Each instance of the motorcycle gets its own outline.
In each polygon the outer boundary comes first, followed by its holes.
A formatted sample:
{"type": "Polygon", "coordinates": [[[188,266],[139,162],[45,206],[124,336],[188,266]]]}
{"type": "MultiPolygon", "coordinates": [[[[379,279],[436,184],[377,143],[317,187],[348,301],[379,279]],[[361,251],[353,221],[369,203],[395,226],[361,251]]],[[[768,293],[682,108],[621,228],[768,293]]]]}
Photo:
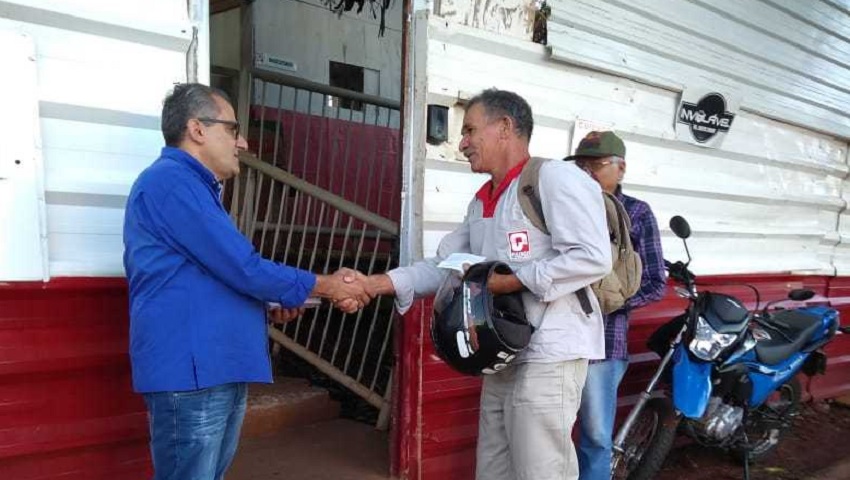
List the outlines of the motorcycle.
{"type": "MultiPolygon", "coordinates": [[[[683,240],[688,262],[665,262],[669,275],[679,286],[675,287],[678,295],[690,301],[685,312],[658,328],[647,343],[661,358],[658,368],[614,438],[612,461],[613,479],[650,480],[660,470],[678,432],[682,432],[703,445],[729,450],[743,461],[744,478],[749,480],[749,462],[761,459],[774,449],[797,413],[802,390],[796,375],[801,371],[810,376],[825,373],[827,358],[822,349],[839,331],[850,334],[850,327],[841,328],[837,310],[822,306],[808,306],[790,309],[769,308],[784,300],[770,302],[758,311],[759,297],[756,289],[756,312],[750,313],[736,297],[715,292],[697,290],[696,277],[688,269],[691,259],[686,240],[690,235],[690,227],[684,218],[677,216],[670,220],[671,230],[683,240]]],[[[789,293],[788,300],[805,301],[815,296],[811,290],[797,289],[789,293]]]]}

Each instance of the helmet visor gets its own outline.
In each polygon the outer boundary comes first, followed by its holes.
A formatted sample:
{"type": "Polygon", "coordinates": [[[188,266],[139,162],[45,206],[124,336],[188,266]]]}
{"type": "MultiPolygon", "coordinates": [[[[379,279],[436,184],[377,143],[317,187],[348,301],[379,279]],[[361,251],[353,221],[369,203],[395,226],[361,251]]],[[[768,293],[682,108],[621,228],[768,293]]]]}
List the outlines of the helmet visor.
{"type": "Polygon", "coordinates": [[[441,312],[443,321],[439,328],[454,336],[459,356],[467,359],[480,349],[477,327],[487,324],[489,308],[487,304],[489,297],[486,293],[486,279],[472,278],[460,279],[456,274],[449,274],[443,282],[435,295],[434,306],[435,312],[441,312]]]}

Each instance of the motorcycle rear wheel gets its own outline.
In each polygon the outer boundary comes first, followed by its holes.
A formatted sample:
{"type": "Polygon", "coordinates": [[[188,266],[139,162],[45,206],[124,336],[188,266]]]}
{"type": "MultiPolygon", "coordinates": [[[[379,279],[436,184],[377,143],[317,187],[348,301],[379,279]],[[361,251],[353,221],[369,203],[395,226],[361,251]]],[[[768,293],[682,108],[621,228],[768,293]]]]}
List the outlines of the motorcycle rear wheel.
{"type": "Polygon", "coordinates": [[[793,378],[782,385],[760,406],[754,411],[750,413],[745,429],[750,445],[749,449],[742,445],[733,449],[734,454],[739,460],[743,461],[746,451],[749,450],[749,462],[755,462],[763,459],[773,452],[781,437],[787,430],[793,416],[798,412],[800,403],[802,388],[797,378],[793,378]]]}
{"type": "Polygon", "coordinates": [[[624,445],[624,452],[613,474],[613,480],[652,480],[661,468],[673,444],[680,418],[676,412],[670,400],[666,398],[655,398],[648,401],[625,440],[624,445]]]}

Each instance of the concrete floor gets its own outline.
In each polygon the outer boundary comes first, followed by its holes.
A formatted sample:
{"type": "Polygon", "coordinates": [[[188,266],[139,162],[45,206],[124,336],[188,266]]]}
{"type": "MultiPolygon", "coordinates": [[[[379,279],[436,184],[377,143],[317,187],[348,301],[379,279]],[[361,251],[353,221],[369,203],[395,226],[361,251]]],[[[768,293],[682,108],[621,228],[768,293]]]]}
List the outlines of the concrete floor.
{"type": "Polygon", "coordinates": [[[388,433],[376,431],[372,426],[351,420],[337,419],[303,426],[287,428],[274,435],[242,439],[233,464],[226,480],[252,480],[275,479],[298,480],[385,480],[389,478],[388,433]]]}

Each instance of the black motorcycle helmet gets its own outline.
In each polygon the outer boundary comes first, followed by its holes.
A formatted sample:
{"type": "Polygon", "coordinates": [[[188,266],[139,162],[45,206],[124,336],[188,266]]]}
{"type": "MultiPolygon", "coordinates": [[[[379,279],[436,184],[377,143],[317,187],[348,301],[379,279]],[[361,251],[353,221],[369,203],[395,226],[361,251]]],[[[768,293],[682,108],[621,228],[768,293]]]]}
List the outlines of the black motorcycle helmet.
{"type": "Polygon", "coordinates": [[[527,346],[534,329],[527,320],[520,292],[493,296],[489,291],[487,283],[492,273],[509,274],[513,272],[507,264],[500,262],[485,262],[472,265],[462,277],[456,274],[449,274],[439,288],[435,297],[431,329],[431,337],[438,355],[455,370],[469,375],[492,374],[504,369],[514,358],[518,352],[527,346]]]}

